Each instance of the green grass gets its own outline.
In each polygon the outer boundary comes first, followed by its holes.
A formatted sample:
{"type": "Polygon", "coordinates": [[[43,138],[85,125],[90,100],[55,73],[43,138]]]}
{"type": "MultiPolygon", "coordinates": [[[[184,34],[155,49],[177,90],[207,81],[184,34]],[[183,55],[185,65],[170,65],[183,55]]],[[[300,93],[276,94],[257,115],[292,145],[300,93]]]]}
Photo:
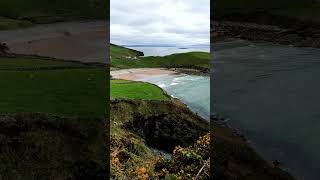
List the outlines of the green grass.
{"type": "Polygon", "coordinates": [[[110,46],[111,58],[111,68],[117,69],[140,68],[178,68],[189,68],[203,70],[209,70],[210,58],[210,54],[206,52],[194,52],[180,53],[164,56],[156,56],[140,57],[136,60],[129,60],[124,57],[132,56],[136,53],[126,48],[112,45],[110,46]]]}
{"type": "Polygon", "coordinates": [[[33,25],[33,23],[28,21],[21,20],[17,20],[8,18],[0,17],[0,30],[16,29],[22,27],[29,27],[33,25]]]}
{"type": "Polygon", "coordinates": [[[155,85],[143,82],[138,82],[122,80],[111,80],[110,83],[110,96],[113,98],[137,99],[144,100],[159,100],[168,101],[171,99],[170,98],[163,90],[156,86],[155,85]]]}
{"type": "Polygon", "coordinates": [[[40,0],[0,0],[0,17],[7,17],[5,18],[0,18],[0,30],[7,29],[26,27],[34,24],[49,23],[53,23],[59,21],[70,21],[74,20],[95,19],[106,19],[109,15],[109,1],[105,0],[40,0]]]}
{"type": "Polygon", "coordinates": [[[119,59],[123,58],[123,59],[129,56],[136,56],[137,53],[129,49],[119,46],[112,44],[110,44],[110,57],[113,59],[119,59]]]}
{"type": "Polygon", "coordinates": [[[47,58],[20,56],[16,57],[0,57],[0,70],[3,69],[15,69],[20,68],[18,69],[39,68],[45,68],[64,67],[85,67],[85,65],[77,62],[65,61],[61,60],[49,59],[47,58]]]}
{"type": "Polygon", "coordinates": [[[209,53],[203,52],[190,52],[186,53],[182,53],[169,55],[167,56],[159,57],[153,56],[155,57],[140,57],[140,58],[136,60],[118,59],[112,59],[111,62],[111,67],[114,67],[122,69],[133,68],[147,68],[151,67],[156,68],[191,68],[203,70],[208,70],[209,68],[210,61],[210,57],[209,53]]]}
{"type": "Polygon", "coordinates": [[[105,136],[106,132],[104,119],[107,115],[107,93],[108,86],[107,79],[109,75],[105,67],[96,67],[74,62],[67,62],[39,57],[17,56],[12,58],[0,57],[0,80],[1,84],[0,95],[0,162],[0,174],[3,179],[24,179],[28,180],[39,179],[102,179],[106,172],[106,156],[105,136]],[[38,71],[30,69],[44,68],[38,71]],[[64,69],[68,67],[73,69],[64,69]]]}
{"type": "Polygon", "coordinates": [[[0,70],[1,93],[0,96],[0,112],[4,113],[27,112],[41,112],[71,117],[101,117],[105,116],[107,99],[107,80],[108,74],[105,67],[70,69],[42,70],[15,71],[14,68],[51,67],[55,66],[70,65],[70,62],[55,61],[33,58],[13,58],[9,59],[5,58],[0,58],[0,69],[4,68],[8,68],[12,70],[0,70]]]}

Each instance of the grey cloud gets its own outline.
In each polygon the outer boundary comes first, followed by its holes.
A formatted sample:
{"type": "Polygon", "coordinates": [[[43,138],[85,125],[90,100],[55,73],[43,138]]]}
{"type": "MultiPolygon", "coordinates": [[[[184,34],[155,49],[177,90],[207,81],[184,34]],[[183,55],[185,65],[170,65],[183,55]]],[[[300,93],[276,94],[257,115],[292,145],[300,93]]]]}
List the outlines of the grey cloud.
{"type": "Polygon", "coordinates": [[[154,1],[147,0],[123,1],[115,0],[111,0],[111,42],[121,44],[156,44],[179,45],[209,44],[210,34],[210,0],[152,0],[154,1]]]}

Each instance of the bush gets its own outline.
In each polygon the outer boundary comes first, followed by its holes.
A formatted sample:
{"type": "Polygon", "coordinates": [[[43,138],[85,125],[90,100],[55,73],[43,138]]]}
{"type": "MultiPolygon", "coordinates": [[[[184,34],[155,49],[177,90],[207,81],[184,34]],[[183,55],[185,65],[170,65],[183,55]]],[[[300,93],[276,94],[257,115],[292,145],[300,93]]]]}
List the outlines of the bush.
{"type": "Polygon", "coordinates": [[[180,179],[191,179],[195,180],[196,179],[200,180],[210,179],[209,171],[210,163],[210,156],[209,152],[210,146],[210,134],[208,133],[204,136],[200,137],[198,141],[193,145],[187,148],[183,148],[179,146],[174,149],[172,159],[170,160],[161,159],[156,165],[156,169],[160,174],[160,178],[165,176],[165,179],[180,179]]]}

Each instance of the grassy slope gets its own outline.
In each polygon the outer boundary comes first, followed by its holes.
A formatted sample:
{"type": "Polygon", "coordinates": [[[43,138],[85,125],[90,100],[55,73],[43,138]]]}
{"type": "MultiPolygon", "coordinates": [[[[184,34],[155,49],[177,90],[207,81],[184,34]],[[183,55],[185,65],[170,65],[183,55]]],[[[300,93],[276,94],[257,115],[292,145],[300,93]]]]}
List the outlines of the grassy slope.
{"type": "Polygon", "coordinates": [[[0,165],[0,174],[6,179],[51,179],[102,179],[106,172],[105,165],[105,153],[106,147],[104,143],[105,133],[104,117],[106,116],[107,94],[107,80],[108,74],[105,67],[95,67],[73,62],[66,62],[44,58],[23,57],[10,58],[0,57],[0,81],[2,85],[0,96],[0,165]],[[53,67],[65,67],[73,69],[61,69],[47,70],[53,67]],[[42,70],[26,70],[42,68],[42,70]]]}
{"type": "Polygon", "coordinates": [[[41,57],[42,58],[37,57],[25,56],[18,56],[18,58],[14,57],[0,57],[0,70],[4,70],[25,69],[44,68],[49,68],[68,67],[87,67],[83,64],[79,63],[70,61],[66,61],[41,57]]]}
{"type": "Polygon", "coordinates": [[[139,82],[120,80],[111,80],[110,85],[110,96],[113,98],[137,99],[146,100],[162,100],[166,101],[170,100],[170,98],[163,90],[156,86],[155,85],[143,82],[139,82]]]}
{"type": "MultiPolygon", "coordinates": [[[[97,68],[66,69],[46,70],[13,71],[12,69],[7,71],[5,70],[0,71],[0,80],[2,84],[0,99],[0,112],[42,112],[66,116],[75,116],[86,117],[91,116],[103,117],[105,114],[105,100],[107,84],[105,80],[107,73],[105,67],[97,68]]],[[[67,66],[73,65],[82,66],[75,63],[66,63],[59,61],[51,61],[40,59],[14,59],[0,58],[0,69],[4,68],[6,69],[10,68],[35,67],[50,67],[66,65],[67,66]]]]}
{"type": "Polygon", "coordinates": [[[320,23],[320,5],[311,0],[302,1],[298,0],[271,0],[267,1],[251,0],[244,0],[240,1],[234,0],[217,0],[213,5],[215,6],[213,14],[216,19],[230,19],[246,21],[250,21],[261,22],[265,21],[271,23],[274,21],[274,23],[278,23],[283,22],[283,24],[277,24],[280,25],[284,25],[290,22],[286,22],[281,20],[278,21],[275,17],[287,19],[291,19],[297,21],[304,21],[309,22],[320,23]]]}
{"type": "Polygon", "coordinates": [[[68,118],[43,114],[28,113],[30,114],[15,113],[13,114],[0,114],[0,162],[0,173],[2,179],[30,180],[41,179],[105,179],[107,169],[105,165],[107,157],[105,153],[107,148],[104,143],[105,135],[105,128],[104,123],[101,119],[91,118],[68,118]]]}
{"type": "MultiPolygon", "coordinates": [[[[208,131],[208,122],[192,113],[186,106],[177,101],[172,99],[159,88],[153,85],[148,83],[119,80],[111,80],[111,97],[123,99],[111,101],[111,133],[111,153],[112,158],[111,162],[112,178],[127,179],[141,177],[144,175],[151,177],[157,176],[153,168],[159,159],[152,151],[151,147],[172,151],[175,146],[180,145],[185,146],[189,145],[198,138],[200,134],[208,131]]],[[[111,45],[110,53],[111,59],[111,68],[132,68],[155,67],[174,67],[179,66],[188,67],[195,64],[200,67],[208,67],[209,61],[209,53],[196,53],[176,54],[165,57],[139,57],[138,60],[127,60],[126,56],[136,56],[136,52],[130,50],[119,46],[111,45]]]]}
{"type": "Polygon", "coordinates": [[[5,18],[0,18],[0,29],[9,29],[29,26],[33,24],[44,23],[52,23],[58,21],[83,20],[84,19],[106,19],[109,15],[109,1],[105,0],[57,0],[53,1],[49,0],[27,0],[29,1],[21,0],[0,0],[0,17],[7,17],[5,18]]]}
{"type": "Polygon", "coordinates": [[[134,51],[130,50],[130,49],[119,46],[112,44],[110,44],[110,57],[113,59],[123,59],[129,56],[135,56],[138,54],[134,51]]]}
{"type": "Polygon", "coordinates": [[[105,83],[102,83],[106,76],[105,68],[99,68],[95,69],[84,69],[62,70],[38,71],[24,71],[20,72],[6,71],[0,71],[0,81],[2,85],[0,97],[0,112],[43,112],[60,115],[69,116],[78,116],[83,117],[94,116],[103,117],[105,113],[104,105],[105,101],[102,100],[106,93],[105,83]]]}
{"type": "Polygon", "coordinates": [[[111,129],[111,150],[113,158],[112,165],[112,176],[117,177],[121,179],[137,177],[137,170],[140,168],[146,168],[146,174],[152,177],[156,175],[154,171],[154,164],[158,161],[159,157],[154,154],[150,148],[150,146],[157,146],[160,148],[161,143],[166,145],[164,146],[175,146],[177,142],[173,140],[176,138],[183,139],[183,142],[178,143],[183,146],[189,145],[197,139],[202,134],[208,131],[208,123],[204,120],[190,111],[187,107],[177,102],[175,103],[168,101],[123,100],[122,100],[120,101],[111,101],[111,129]],[[152,135],[141,134],[138,132],[147,132],[150,131],[152,135]],[[166,118],[157,117],[162,114],[166,118]],[[173,141],[165,140],[165,136],[173,141]],[[133,124],[133,127],[127,127],[133,124]],[[118,159],[120,164],[116,163],[118,159]],[[146,119],[142,118],[150,117],[146,119]],[[136,115],[141,115],[142,117],[136,115]]]}
{"type": "Polygon", "coordinates": [[[209,70],[210,58],[210,54],[205,52],[193,52],[174,54],[162,57],[140,57],[136,60],[128,60],[124,58],[128,53],[128,49],[111,46],[111,52],[116,52],[119,54],[116,56],[111,53],[111,57],[117,57],[111,59],[111,67],[119,68],[123,69],[130,68],[135,68],[160,67],[164,67],[173,68],[177,67],[188,68],[193,68],[197,69],[204,70],[204,71],[209,70]]]}

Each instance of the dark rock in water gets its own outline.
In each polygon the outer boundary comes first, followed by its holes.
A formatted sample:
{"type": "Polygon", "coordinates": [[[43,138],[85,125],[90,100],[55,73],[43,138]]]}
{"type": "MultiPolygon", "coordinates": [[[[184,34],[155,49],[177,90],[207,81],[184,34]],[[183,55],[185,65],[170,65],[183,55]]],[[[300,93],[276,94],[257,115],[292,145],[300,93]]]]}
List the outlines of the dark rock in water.
{"type": "Polygon", "coordinates": [[[8,53],[9,49],[7,45],[5,44],[7,43],[1,43],[0,41],[0,55],[4,55],[8,53]]]}
{"type": "Polygon", "coordinates": [[[225,125],[227,121],[229,121],[228,117],[227,119],[226,119],[218,114],[216,113],[211,113],[210,116],[210,120],[218,124],[224,125],[224,123],[225,125]]]}

